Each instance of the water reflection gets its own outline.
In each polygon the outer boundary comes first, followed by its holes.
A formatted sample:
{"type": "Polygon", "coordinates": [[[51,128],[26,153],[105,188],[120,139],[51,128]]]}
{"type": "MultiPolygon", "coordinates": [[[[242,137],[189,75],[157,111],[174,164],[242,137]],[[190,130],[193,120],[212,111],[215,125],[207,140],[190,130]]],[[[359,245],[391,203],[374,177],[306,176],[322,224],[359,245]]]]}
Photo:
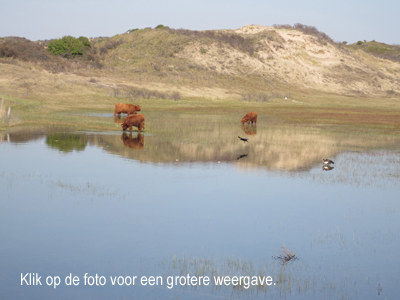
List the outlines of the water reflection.
{"type": "Polygon", "coordinates": [[[256,135],[257,133],[257,129],[256,125],[251,125],[245,124],[247,125],[242,124],[244,125],[241,125],[241,129],[243,130],[245,134],[250,135],[256,135]]]}
{"type": "Polygon", "coordinates": [[[143,150],[144,146],[144,135],[140,133],[139,132],[135,138],[132,137],[132,133],[129,134],[129,135],[125,132],[124,132],[121,137],[121,139],[123,142],[124,146],[138,150],[143,150]]]}
{"type": "MultiPolygon", "coordinates": [[[[354,153],[351,159],[359,157],[361,152],[374,150],[376,163],[359,166],[358,159],[355,167],[368,173],[372,169],[378,173],[384,173],[384,177],[398,178],[399,170],[392,170],[385,164],[379,165],[379,160],[387,160],[388,156],[398,161],[398,147],[400,140],[399,135],[374,135],[373,139],[367,134],[321,130],[316,128],[307,128],[281,125],[277,126],[264,125],[261,121],[257,126],[237,124],[219,116],[179,114],[175,113],[146,113],[148,133],[134,135],[125,133],[121,135],[121,131],[102,133],[88,132],[84,133],[68,132],[53,129],[27,130],[14,131],[0,135],[1,141],[9,141],[13,143],[22,143],[42,137],[46,137],[46,144],[51,148],[67,152],[84,150],[87,145],[98,147],[111,154],[143,162],[162,163],[180,165],[187,163],[210,163],[223,162],[236,165],[239,170],[248,171],[264,169],[272,171],[295,173],[305,176],[316,176],[312,171],[317,169],[320,175],[322,157],[328,157],[340,164],[340,172],[330,172],[331,181],[339,180],[344,181],[354,180],[361,172],[347,176],[348,157],[338,158],[345,153],[354,153]],[[244,138],[243,132],[250,135],[249,142],[241,142],[237,136],[244,138]],[[146,151],[131,151],[131,149],[144,150],[144,135],[146,135],[146,151]],[[388,151],[377,151],[384,147],[392,150],[388,151]],[[389,168],[391,172],[379,171],[389,168]]],[[[116,116],[104,116],[105,122],[116,123],[123,122],[123,118],[116,116]]],[[[322,169],[326,171],[330,171],[334,168],[329,166],[322,169]]],[[[315,179],[324,180],[327,176],[315,179]]],[[[366,177],[358,181],[365,182],[366,177]]]]}
{"type": "Polygon", "coordinates": [[[322,169],[325,171],[330,171],[334,169],[334,167],[330,165],[326,165],[322,166],[322,169]]]}
{"type": "Polygon", "coordinates": [[[37,140],[41,138],[46,134],[47,130],[45,129],[37,129],[35,130],[22,130],[5,133],[0,133],[0,141],[3,142],[9,142],[17,144],[30,142],[31,141],[37,140]]]}
{"type": "Polygon", "coordinates": [[[49,148],[57,149],[64,152],[81,151],[85,150],[86,146],[88,142],[88,136],[80,134],[58,133],[51,133],[46,136],[46,143],[49,148]]]}
{"type": "Polygon", "coordinates": [[[240,159],[248,156],[248,154],[241,154],[243,155],[239,155],[237,158],[238,161],[240,159]]]}
{"type": "Polygon", "coordinates": [[[114,123],[122,124],[123,123],[125,118],[124,118],[119,115],[117,116],[118,115],[114,116],[114,123]]]}
{"type": "Polygon", "coordinates": [[[46,131],[32,132],[31,139],[42,139],[25,145],[17,144],[30,138],[27,130],[3,135],[5,141],[0,147],[0,153],[3,158],[0,185],[3,194],[0,212],[0,234],[2,259],[0,263],[0,299],[24,299],[28,294],[35,299],[75,298],[96,299],[203,299],[207,298],[264,299],[294,299],[325,298],[368,299],[371,290],[381,292],[380,284],[385,288],[388,298],[395,298],[396,269],[387,257],[395,257],[399,244],[399,205],[400,153],[397,148],[386,146],[397,141],[395,137],[376,136],[376,140],[385,145],[387,149],[376,149],[375,140],[295,128],[274,128],[258,125],[258,134],[245,144],[237,139],[237,135],[243,135],[240,125],[218,122],[205,118],[205,122],[194,117],[178,116],[179,126],[167,126],[168,118],[149,118],[152,134],[128,135],[120,132],[74,132],[46,131]],[[243,286],[177,287],[169,292],[168,288],[132,287],[67,287],[54,289],[22,287],[17,279],[22,272],[39,272],[42,276],[71,274],[108,275],[219,276],[272,276],[275,286],[243,286]],[[272,258],[284,240],[301,260],[282,266],[272,258]],[[321,172],[321,157],[331,157],[337,166],[335,172],[321,172]],[[63,155],[49,149],[79,151],[73,155],[63,155]],[[394,188],[373,189],[383,183],[394,188]],[[143,146],[146,137],[146,151],[132,151],[143,146]],[[180,126],[186,122],[194,126],[180,126]],[[367,190],[357,185],[368,185],[367,190]]]}

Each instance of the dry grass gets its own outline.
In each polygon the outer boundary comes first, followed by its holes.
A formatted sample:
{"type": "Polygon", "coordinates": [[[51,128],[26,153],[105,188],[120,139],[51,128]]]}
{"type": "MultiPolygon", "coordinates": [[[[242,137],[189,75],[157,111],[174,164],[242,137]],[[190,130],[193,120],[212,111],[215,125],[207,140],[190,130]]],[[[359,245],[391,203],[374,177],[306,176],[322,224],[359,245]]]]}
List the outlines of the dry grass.
{"type": "Polygon", "coordinates": [[[285,242],[282,242],[283,246],[281,247],[280,252],[278,256],[273,256],[274,259],[279,260],[280,260],[281,264],[284,265],[288,263],[289,262],[293,262],[293,261],[298,259],[297,255],[291,250],[286,247],[284,243],[285,242]]]}

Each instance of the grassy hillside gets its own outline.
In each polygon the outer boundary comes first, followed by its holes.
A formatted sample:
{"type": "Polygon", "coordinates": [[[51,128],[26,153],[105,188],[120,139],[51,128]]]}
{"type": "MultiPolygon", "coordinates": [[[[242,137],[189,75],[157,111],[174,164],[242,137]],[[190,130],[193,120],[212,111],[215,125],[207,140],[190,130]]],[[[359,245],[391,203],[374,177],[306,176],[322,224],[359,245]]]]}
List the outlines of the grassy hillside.
{"type": "Polygon", "coordinates": [[[244,112],[253,108],[286,122],[300,124],[333,124],[379,126],[388,129],[399,128],[400,63],[395,60],[397,48],[386,45],[388,50],[373,50],[373,42],[360,45],[345,45],[337,43],[313,27],[298,24],[270,27],[253,25],[234,30],[204,31],[176,30],[165,27],[134,30],[109,38],[94,38],[83,55],[53,55],[47,51],[47,41],[34,42],[16,37],[0,38],[0,101],[3,96],[5,109],[12,107],[11,119],[6,119],[4,108],[1,117],[0,128],[5,129],[10,126],[42,124],[83,127],[94,129],[119,129],[96,119],[83,120],[75,114],[85,112],[112,112],[115,102],[139,103],[147,110],[163,110],[208,113],[214,110],[222,112],[244,112]],[[390,52],[390,59],[378,57],[374,51],[386,55],[390,52]]]}
{"type": "Polygon", "coordinates": [[[348,49],[357,50],[361,50],[369,54],[371,54],[377,57],[386,59],[391,60],[395,62],[400,62],[400,45],[390,45],[374,41],[366,42],[359,41],[346,47],[350,48],[348,49]]]}

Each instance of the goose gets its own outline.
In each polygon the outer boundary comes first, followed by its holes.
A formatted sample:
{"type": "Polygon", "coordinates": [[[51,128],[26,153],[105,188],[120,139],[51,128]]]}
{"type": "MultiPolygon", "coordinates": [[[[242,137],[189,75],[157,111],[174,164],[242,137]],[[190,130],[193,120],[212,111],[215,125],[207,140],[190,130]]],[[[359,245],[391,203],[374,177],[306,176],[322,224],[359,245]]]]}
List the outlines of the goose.
{"type": "Polygon", "coordinates": [[[334,164],[334,162],[332,160],[328,159],[322,159],[323,163],[326,164],[334,164]]]}

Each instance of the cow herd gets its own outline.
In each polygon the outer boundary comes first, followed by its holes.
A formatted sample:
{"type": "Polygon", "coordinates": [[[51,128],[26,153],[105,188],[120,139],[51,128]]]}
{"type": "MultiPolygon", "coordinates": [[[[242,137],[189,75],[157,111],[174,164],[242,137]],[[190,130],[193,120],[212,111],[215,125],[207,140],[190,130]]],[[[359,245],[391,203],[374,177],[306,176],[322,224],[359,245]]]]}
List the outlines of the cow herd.
{"type": "Polygon", "coordinates": [[[127,114],[127,116],[121,125],[121,126],[124,131],[128,128],[130,129],[130,132],[132,132],[132,128],[133,126],[138,128],[138,132],[139,134],[141,130],[145,129],[145,116],[142,114],[137,114],[138,111],[142,111],[140,105],[126,104],[121,103],[117,103],[116,102],[114,111],[114,115],[115,117],[117,113],[119,117],[120,116],[122,112],[127,114]]]}
{"type": "MultiPolygon", "coordinates": [[[[130,132],[132,132],[132,127],[137,127],[139,134],[145,127],[145,116],[142,114],[137,114],[138,111],[142,111],[140,105],[127,104],[121,103],[115,103],[114,116],[118,115],[119,117],[122,113],[127,114],[127,116],[121,125],[121,126],[124,131],[129,128],[130,132]]],[[[254,111],[246,114],[241,120],[241,124],[257,124],[257,112],[254,111]]]]}

